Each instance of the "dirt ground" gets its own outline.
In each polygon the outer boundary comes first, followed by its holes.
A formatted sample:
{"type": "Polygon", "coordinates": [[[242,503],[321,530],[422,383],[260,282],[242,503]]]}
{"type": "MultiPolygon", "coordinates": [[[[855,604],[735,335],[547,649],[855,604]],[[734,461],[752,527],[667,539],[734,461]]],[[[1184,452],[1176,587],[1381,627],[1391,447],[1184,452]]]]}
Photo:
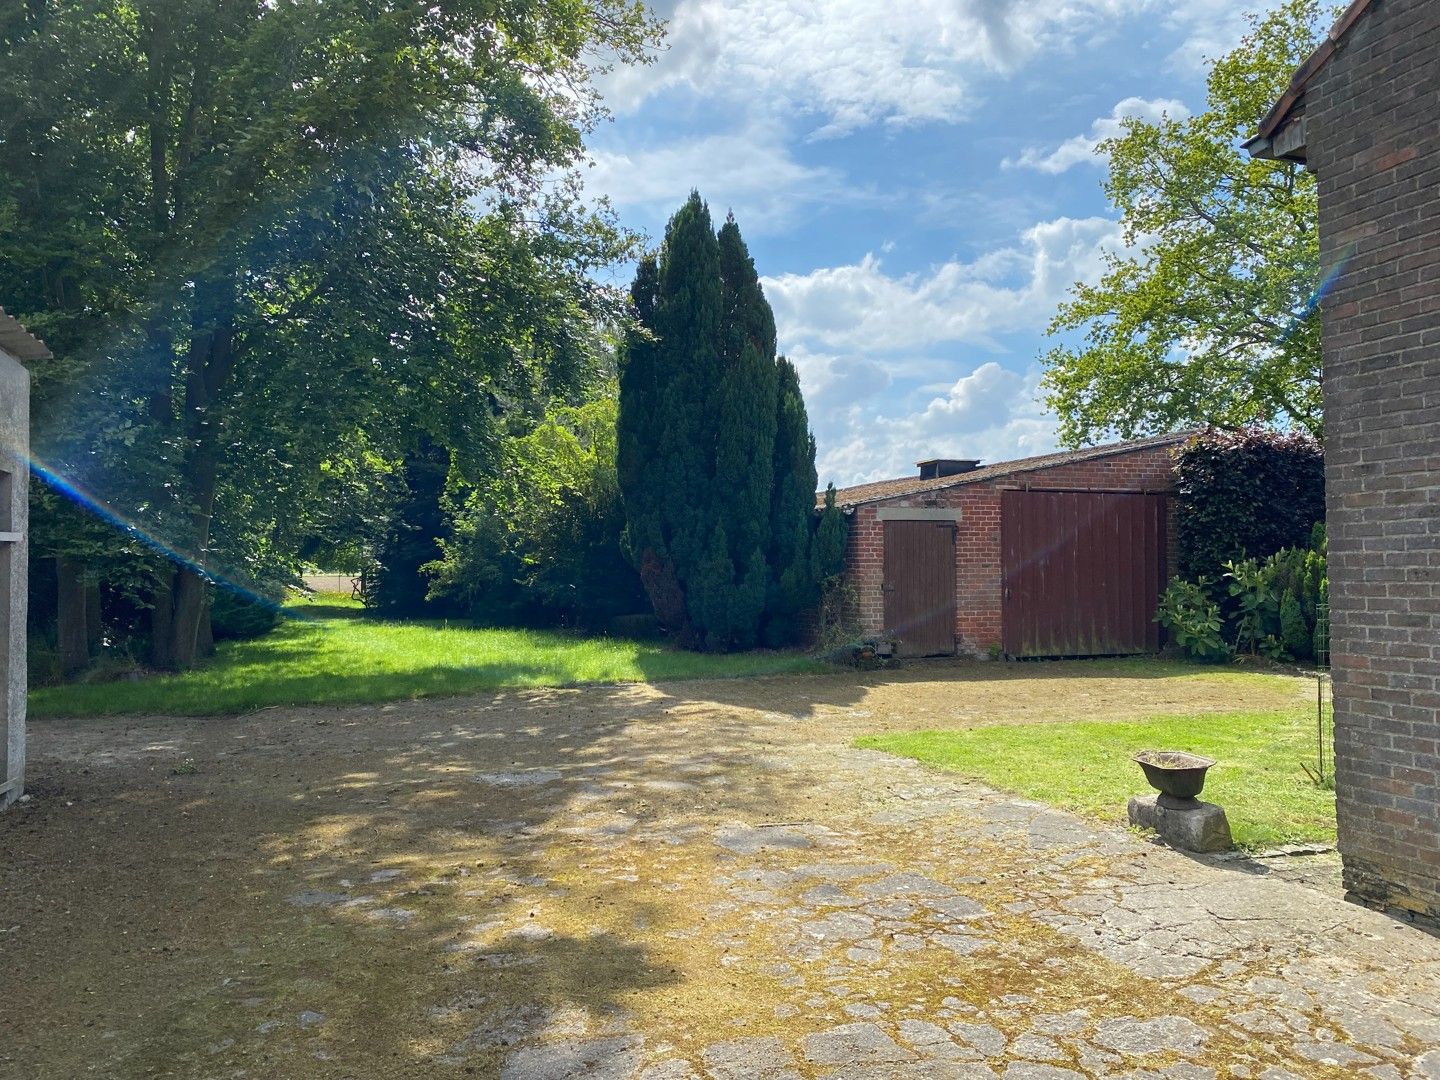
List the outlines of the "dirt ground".
{"type": "Polygon", "coordinates": [[[233,718],[42,721],[31,726],[30,800],[0,816],[0,1077],[619,1077],[998,1076],[1051,1080],[1082,1076],[1355,1076],[1362,1062],[1378,1078],[1439,1077],[1440,1013],[1416,1002],[1440,1000],[1440,941],[1269,874],[1195,862],[1132,837],[849,745],[854,736],[882,731],[1289,705],[1307,699],[1308,683],[1067,664],[935,664],[899,671],[507,693],[376,706],[269,710],[233,718]]]}

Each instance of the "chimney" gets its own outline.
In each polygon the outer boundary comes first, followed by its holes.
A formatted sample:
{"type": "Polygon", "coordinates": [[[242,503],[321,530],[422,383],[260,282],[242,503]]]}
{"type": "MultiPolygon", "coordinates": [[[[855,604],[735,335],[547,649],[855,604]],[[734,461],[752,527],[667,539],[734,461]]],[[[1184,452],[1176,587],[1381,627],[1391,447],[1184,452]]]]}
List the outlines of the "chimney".
{"type": "Polygon", "coordinates": [[[980,459],[955,459],[937,458],[918,462],[921,479],[934,479],[952,476],[972,471],[978,468],[980,464],[980,459]]]}

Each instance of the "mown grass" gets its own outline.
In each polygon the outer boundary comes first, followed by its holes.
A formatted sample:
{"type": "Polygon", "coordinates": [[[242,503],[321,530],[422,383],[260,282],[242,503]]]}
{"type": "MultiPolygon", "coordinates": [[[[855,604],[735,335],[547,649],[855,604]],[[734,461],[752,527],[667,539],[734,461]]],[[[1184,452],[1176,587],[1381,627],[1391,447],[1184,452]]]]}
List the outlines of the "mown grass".
{"type": "Polygon", "coordinates": [[[1087,721],[1018,726],[1000,725],[939,732],[914,732],[860,738],[856,745],[890,752],[969,776],[996,788],[1107,821],[1125,821],[1128,797],[1150,791],[1131,755],[1143,749],[1181,749],[1215,758],[1218,764],[1208,773],[1203,798],[1225,807],[1237,846],[1252,849],[1299,841],[1335,841],[1335,794],[1313,785],[1300,765],[1315,757],[1315,715],[1302,710],[1159,716],[1139,721],[1087,721]]]}
{"type": "Polygon", "coordinates": [[[197,671],[136,680],[60,686],[34,690],[29,697],[29,711],[34,717],[136,714],[208,715],[244,712],[270,706],[371,703],[496,689],[730,677],[821,669],[821,664],[800,654],[780,652],[710,655],[679,651],[659,642],[531,630],[481,628],[425,622],[387,622],[369,619],[347,598],[328,598],[287,608],[290,615],[275,631],[250,641],[221,643],[214,658],[197,671]]]}

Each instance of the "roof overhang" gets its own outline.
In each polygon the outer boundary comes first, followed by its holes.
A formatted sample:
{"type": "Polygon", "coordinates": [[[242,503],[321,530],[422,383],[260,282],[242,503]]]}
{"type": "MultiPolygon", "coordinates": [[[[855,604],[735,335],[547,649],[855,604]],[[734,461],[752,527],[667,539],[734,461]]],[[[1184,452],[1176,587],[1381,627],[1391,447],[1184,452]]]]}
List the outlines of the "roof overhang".
{"type": "Polygon", "coordinates": [[[1295,71],[1286,90],[1261,120],[1256,135],[1242,145],[1253,158],[1307,162],[1306,131],[1304,101],[1308,84],[1340,48],[1343,39],[1375,0],[1354,0],[1330,29],[1321,45],[1295,71]]]}
{"type": "Polygon", "coordinates": [[[44,343],[29,333],[18,320],[5,313],[4,309],[0,307],[0,350],[23,363],[52,358],[52,353],[44,343]]]}

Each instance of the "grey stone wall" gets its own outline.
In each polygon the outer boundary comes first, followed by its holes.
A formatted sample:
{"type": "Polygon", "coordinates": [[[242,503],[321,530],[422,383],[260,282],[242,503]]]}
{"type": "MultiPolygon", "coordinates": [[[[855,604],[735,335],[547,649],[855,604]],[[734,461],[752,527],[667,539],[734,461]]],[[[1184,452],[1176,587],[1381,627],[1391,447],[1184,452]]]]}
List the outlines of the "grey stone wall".
{"type": "Polygon", "coordinates": [[[16,360],[0,350],[0,679],[0,740],[0,810],[22,794],[25,757],[27,563],[29,410],[29,374],[16,360]]]}
{"type": "Polygon", "coordinates": [[[1338,811],[1345,884],[1353,897],[1378,907],[1440,918],[1440,618],[1440,4],[1433,0],[1377,0],[1343,39],[1338,52],[1312,81],[1305,95],[1308,164],[1319,180],[1322,261],[1344,268],[1323,307],[1327,478],[1338,811]]]}

